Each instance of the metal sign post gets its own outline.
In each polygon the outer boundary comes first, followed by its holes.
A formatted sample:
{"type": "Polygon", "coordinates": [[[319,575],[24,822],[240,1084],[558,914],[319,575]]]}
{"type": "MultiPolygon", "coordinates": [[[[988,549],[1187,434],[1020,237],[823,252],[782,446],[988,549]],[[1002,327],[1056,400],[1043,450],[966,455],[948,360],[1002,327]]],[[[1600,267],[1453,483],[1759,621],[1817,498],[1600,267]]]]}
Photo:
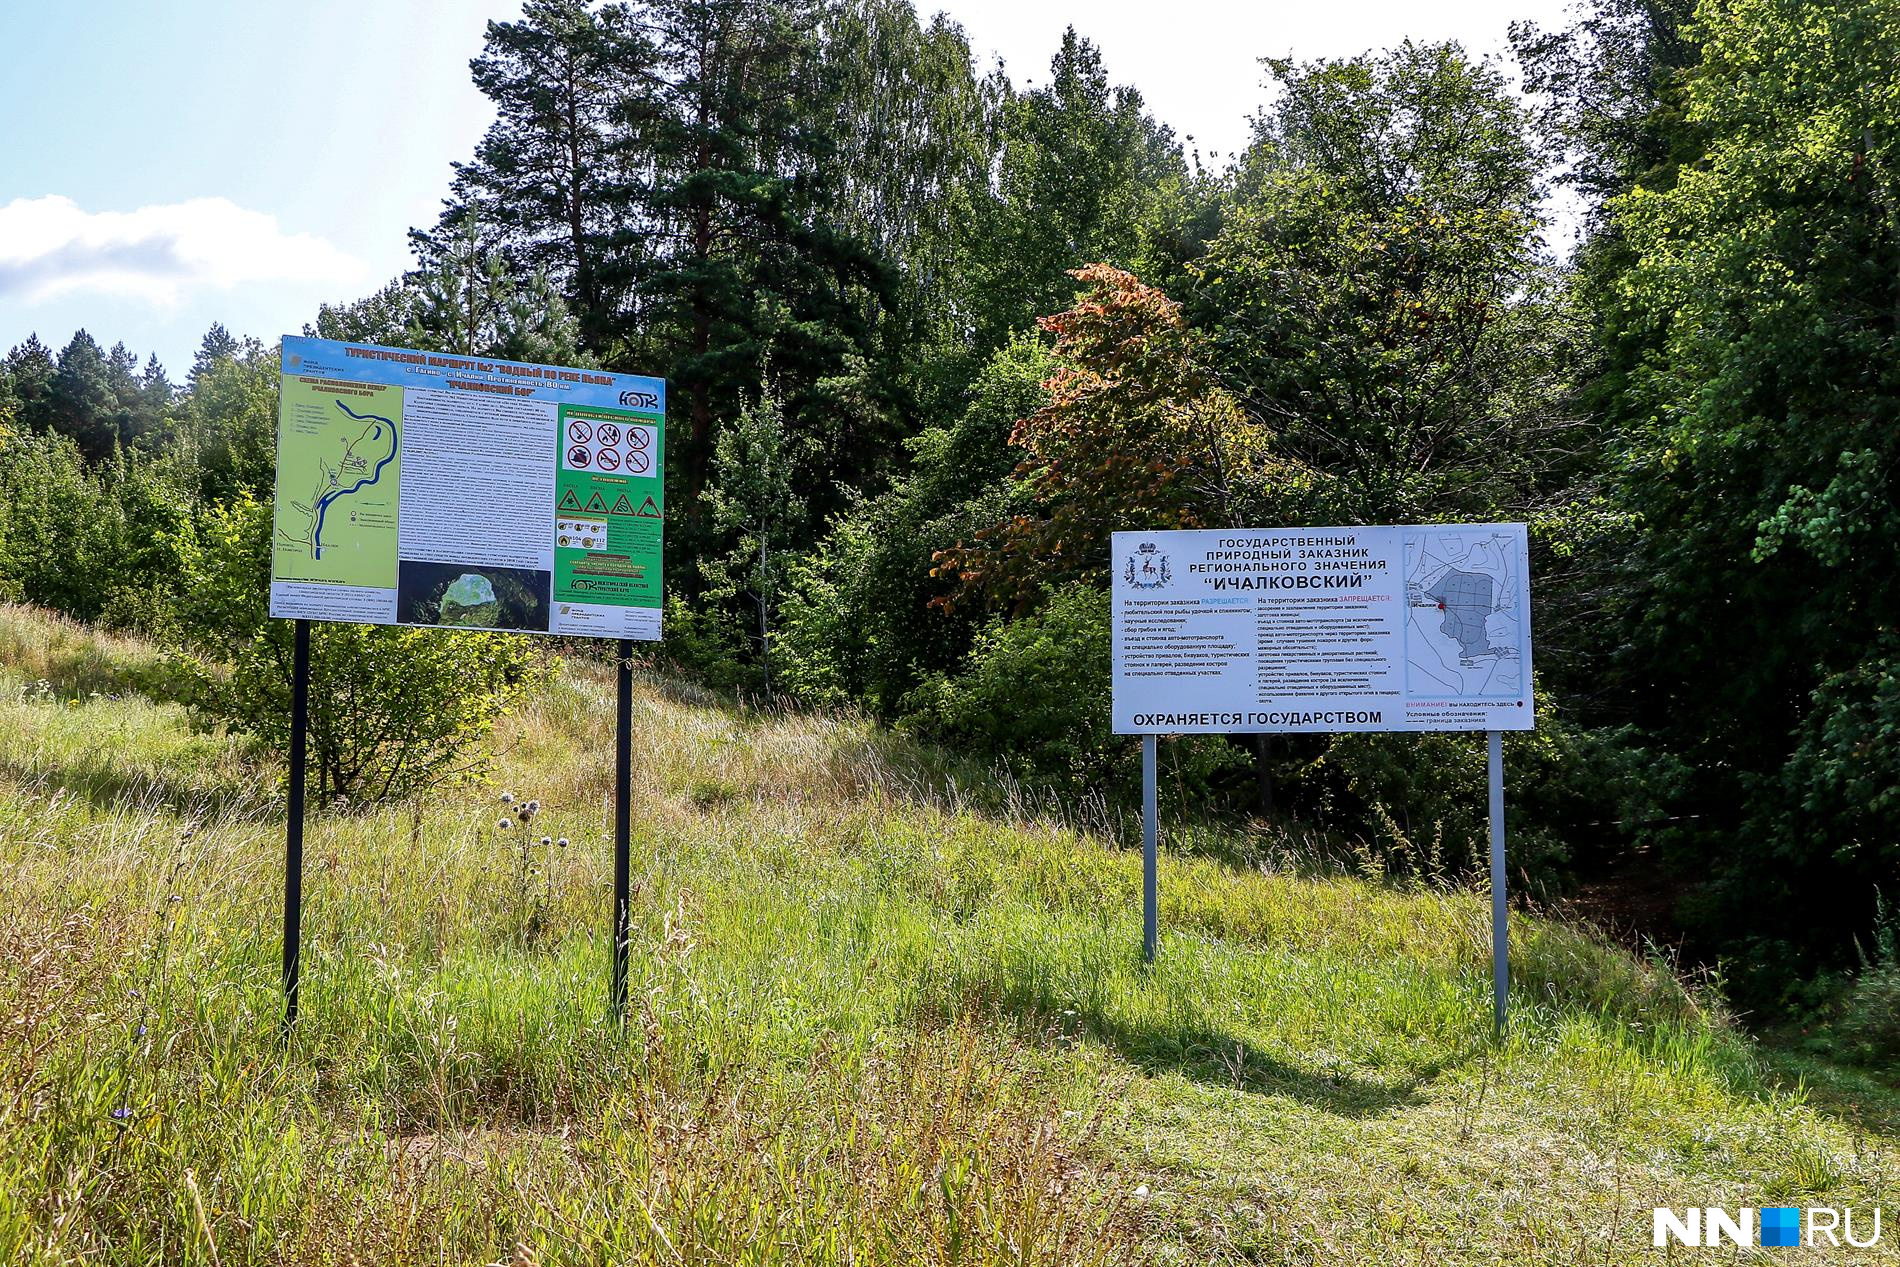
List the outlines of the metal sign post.
{"type": "Polygon", "coordinates": [[[300,943],[302,866],[308,710],[310,631],[308,620],[297,619],[294,626],[291,725],[286,840],[282,981],[285,1000],[284,1031],[287,1038],[298,1017],[300,988],[300,943]]]}
{"type": "Polygon", "coordinates": [[[1143,782],[1143,837],[1144,883],[1143,960],[1151,965],[1156,959],[1158,948],[1158,800],[1157,777],[1157,739],[1155,735],[1143,735],[1142,758],[1143,782]]]}
{"type": "Polygon", "coordinates": [[[1502,732],[1492,729],[1488,734],[1488,764],[1490,838],[1490,863],[1494,1013],[1494,1035],[1501,1040],[1506,1033],[1509,974],[1508,959],[1508,918],[1506,884],[1502,732]]]}
{"type": "Polygon", "coordinates": [[[621,639],[617,651],[616,785],[615,804],[612,1001],[615,1022],[624,1022],[626,1013],[630,923],[630,792],[632,729],[632,640],[621,639]]]}

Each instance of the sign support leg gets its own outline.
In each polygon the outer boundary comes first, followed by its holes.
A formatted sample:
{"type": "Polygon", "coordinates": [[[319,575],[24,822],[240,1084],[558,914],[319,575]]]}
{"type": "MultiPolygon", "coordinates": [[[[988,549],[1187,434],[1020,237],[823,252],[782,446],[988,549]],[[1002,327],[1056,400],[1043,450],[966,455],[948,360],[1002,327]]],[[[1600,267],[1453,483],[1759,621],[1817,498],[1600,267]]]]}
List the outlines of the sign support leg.
{"type": "Polygon", "coordinates": [[[1151,734],[1142,738],[1143,802],[1143,851],[1144,877],[1143,960],[1150,965],[1155,961],[1158,950],[1158,802],[1157,779],[1157,738],[1151,734]]]}
{"type": "Polygon", "coordinates": [[[612,1006],[615,1022],[624,1022],[626,1014],[629,942],[630,938],[630,809],[632,678],[633,641],[622,638],[618,644],[617,661],[616,775],[615,808],[612,1006]]]}
{"type": "Polygon", "coordinates": [[[294,623],[290,749],[289,757],[282,956],[283,960],[282,981],[285,1002],[284,1031],[287,1038],[299,1013],[303,835],[304,831],[310,637],[309,620],[297,619],[294,623]]]}
{"type": "Polygon", "coordinates": [[[1501,1040],[1506,1032],[1509,975],[1508,956],[1508,920],[1506,886],[1502,732],[1488,731],[1489,814],[1490,818],[1490,866],[1492,909],[1492,945],[1495,1036],[1501,1040]]]}

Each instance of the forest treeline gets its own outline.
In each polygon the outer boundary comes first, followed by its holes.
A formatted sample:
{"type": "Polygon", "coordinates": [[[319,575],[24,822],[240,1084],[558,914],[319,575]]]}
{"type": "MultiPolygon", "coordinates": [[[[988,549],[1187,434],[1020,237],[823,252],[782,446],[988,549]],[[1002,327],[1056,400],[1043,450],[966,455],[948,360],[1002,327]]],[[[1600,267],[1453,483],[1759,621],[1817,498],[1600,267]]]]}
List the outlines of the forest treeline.
{"type": "MultiPolygon", "coordinates": [[[[656,374],[669,379],[667,657],[702,680],[820,706],[850,706],[1074,796],[1128,794],[1131,752],[1108,728],[1107,535],[1131,529],[1519,519],[1532,526],[1540,729],[1512,739],[1514,857],[1541,890],[1637,871],[1670,893],[1669,931],[1723,968],[1742,1004],[1776,1016],[1812,1005],[1841,971],[1898,977],[1888,899],[1900,898],[1900,523],[1892,487],[1900,396],[1900,10],[1869,0],[1589,0],[1566,29],[1513,26],[1514,68],[1445,45],[1409,44],[1336,61],[1263,60],[1262,104],[1244,153],[1206,156],[1155,116],[1076,31],[1024,82],[980,63],[953,21],[921,18],[907,0],[529,0],[519,21],[491,24],[471,74],[498,118],[450,180],[440,218],[410,231],[417,266],[374,295],[312,313],[312,334],[656,374]]],[[[275,699],[283,644],[261,615],[275,424],[276,350],[215,328],[182,383],[81,331],[57,352],[31,338],[7,355],[0,386],[0,592],[172,639],[275,699]]],[[[1481,849],[1483,754],[1469,737],[1232,737],[1167,744],[1170,796],[1199,813],[1270,814],[1374,853],[1392,872],[1459,871],[1481,849]]],[[[335,671],[434,655],[451,683],[466,653],[489,703],[525,669],[518,654],[422,632],[325,628],[335,671]]],[[[335,789],[373,795],[411,785],[337,767],[335,789]]]]}

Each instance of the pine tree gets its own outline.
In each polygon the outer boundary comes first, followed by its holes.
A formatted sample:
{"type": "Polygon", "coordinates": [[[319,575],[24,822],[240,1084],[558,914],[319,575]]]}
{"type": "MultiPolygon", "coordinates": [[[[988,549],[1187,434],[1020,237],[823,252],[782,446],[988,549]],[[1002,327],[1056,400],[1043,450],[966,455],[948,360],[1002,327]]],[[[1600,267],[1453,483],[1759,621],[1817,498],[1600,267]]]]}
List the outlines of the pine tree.
{"type": "Polygon", "coordinates": [[[640,150],[641,127],[651,114],[653,45],[625,5],[611,4],[597,9],[579,0],[530,0],[517,22],[489,22],[483,53],[470,64],[475,84],[496,106],[497,116],[469,163],[456,165],[450,204],[434,229],[413,236],[426,269],[466,250],[471,233],[482,251],[498,250],[512,272],[544,271],[568,292],[589,348],[604,348],[627,301],[633,260],[644,245],[638,228],[647,162],[640,150]]]}
{"type": "Polygon", "coordinates": [[[20,421],[31,430],[43,431],[49,428],[48,405],[52,382],[57,370],[53,355],[38,339],[36,334],[30,334],[25,342],[12,348],[6,359],[6,367],[18,405],[20,421]]]}
{"type": "Polygon", "coordinates": [[[138,358],[121,341],[114,344],[107,354],[107,375],[115,405],[110,417],[113,432],[121,445],[129,445],[142,433],[146,421],[143,415],[143,396],[140,382],[138,358]]]}
{"type": "Polygon", "coordinates": [[[222,323],[214,323],[203,337],[199,350],[195,355],[188,382],[194,387],[218,362],[239,354],[243,345],[222,323]]]}
{"type": "Polygon", "coordinates": [[[138,425],[135,430],[136,438],[149,441],[158,438],[169,424],[175,400],[174,389],[163,367],[154,353],[149,355],[139,379],[138,425]]]}
{"type": "Polygon", "coordinates": [[[97,342],[82,328],[61,353],[47,398],[47,415],[51,429],[72,437],[87,458],[98,462],[112,453],[118,439],[118,398],[113,388],[112,368],[97,342]]]}

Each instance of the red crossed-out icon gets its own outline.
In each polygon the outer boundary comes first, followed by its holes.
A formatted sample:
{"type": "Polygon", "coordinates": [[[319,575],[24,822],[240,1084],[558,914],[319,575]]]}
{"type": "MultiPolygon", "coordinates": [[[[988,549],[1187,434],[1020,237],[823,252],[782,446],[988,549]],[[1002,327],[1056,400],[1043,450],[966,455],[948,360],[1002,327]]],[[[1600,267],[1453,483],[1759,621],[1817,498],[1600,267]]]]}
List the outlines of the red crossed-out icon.
{"type": "Polygon", "coordinates": [[[620,458],[616,450],[603,448],[599,451],[597,459],[599,468],[604,471],[614,471],[620,467],[620,458]]]}

